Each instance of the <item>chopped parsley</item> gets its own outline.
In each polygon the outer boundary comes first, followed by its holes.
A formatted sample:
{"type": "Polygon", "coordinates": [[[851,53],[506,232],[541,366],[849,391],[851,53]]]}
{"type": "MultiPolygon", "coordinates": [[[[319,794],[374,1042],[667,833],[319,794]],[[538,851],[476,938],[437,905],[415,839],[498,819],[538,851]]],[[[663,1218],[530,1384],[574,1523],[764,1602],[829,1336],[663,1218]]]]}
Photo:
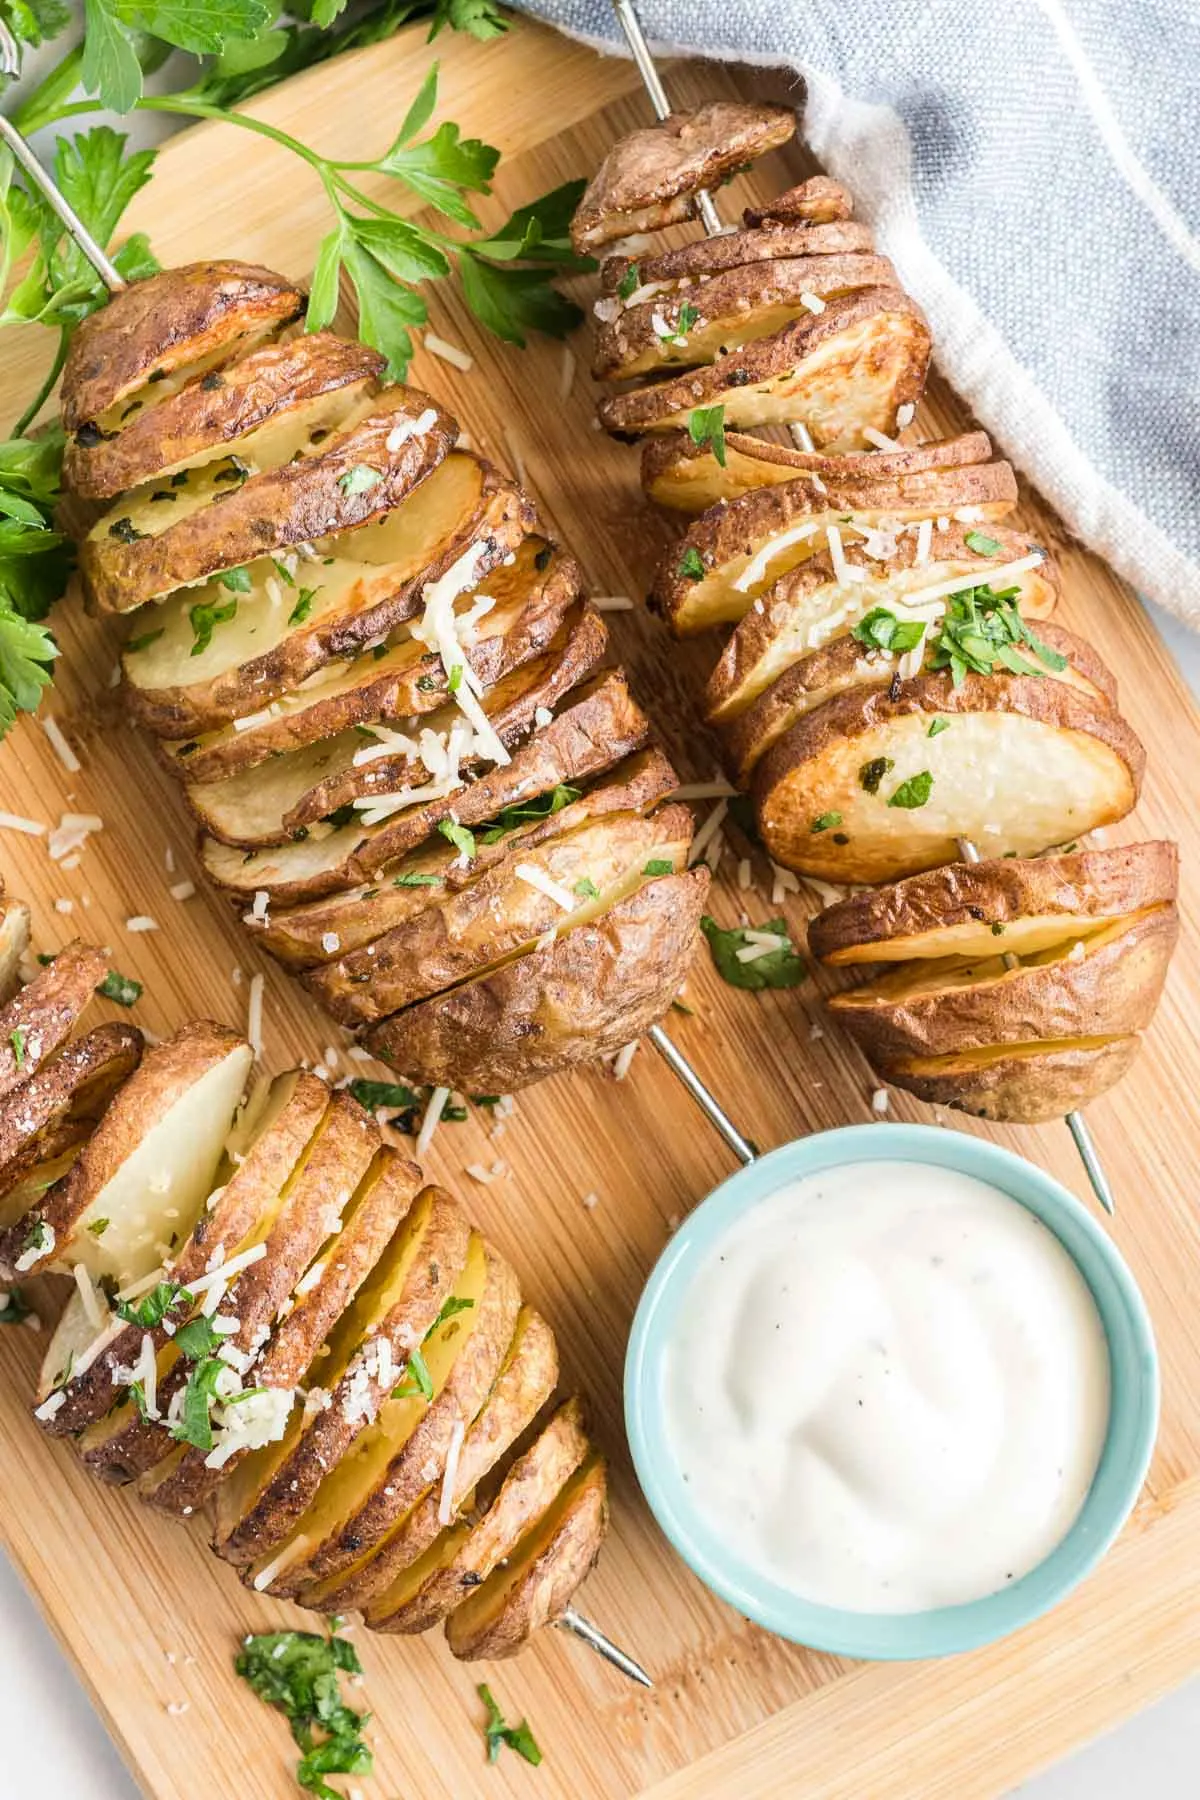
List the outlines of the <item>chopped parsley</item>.
{"type": "Polygon", "coordinates": [[[456,663],[452,666],[448,676],[447,689],[451,694],[457,693],[461,687],[463,675],[463,664],[456,663]]]}
{"type": "Polygon", "coordinates": [[[87,1229],[90,1234],[97,1238],[102,1237],[110,1224],[110,1220],[106,1217],[99,1217],[88,1224],[87,1229]]]}
{"type": "Polygon", "coordinates": [[[98,995],[125,1007],[132,1007],[144,992],[143,984],[114,970],[110,970],[95,990],[98,995]]]}
{"type": "Polygon", "coordinates": [[[405,1379],[392,1390],[392,1398],[401,1398],[412,1397],[419,1393],[427,1402],[432,1401],[434,1393],[433,1381],[421,1350],[418,1346],[412,1351],[407,1362],[405,1379]]]}
{"type": "Polygon", "coordinates": [[[200,1313],[177,1330],[172,1341],[179,1354],[191,1361],[199,1364],[212,1356],[227,1339],[215,1329],[211,1320],[207,1315],[200,1313]]]}
{"type": "Polygon", "coordinates": [[[408,887],[438,886],[443,885],[444,878],[433,874],[413,872],[399,875],[393,878],[392,886],[403,888],[408,887]]]}
{"type": "Polygon", "coordinates": [[[137,654],[143,652],[164,635],[165,627],[160,627],[130,639],[125,646],[125,654],[137,654]]]}
{"type": "Polygon", "coordinates": [[[285,564],[279,559],[271,557],[272,564],[279,578],[289,587],[295,587],[295,578],[285,564]]]}
{"type": "Polygon", "coordinates": [[[723,404],[710,407],[694,409],[689,416],[688,425],[689,436],[697,448],[711,447],[716,463],[722,468],[726,467],[725,410],[723,404]]]}
{"type": "Polygon", "coordinates": [[[700,319],[699,310],[686,301],[685,304],[681,307],[676,325],[675,335],[684,338],[700,319]]]}
{"type": "Polygon", "coordinates": [[[681,578],[696,579],[702,579],[705,574],[704,564],[700,553],[694,546],[689,546],[681,557],[677,567],[677,576],[681,578]]]}
{"type": "Polygon", "coordinates": [[[162,1280],[148,1293],[135,1302],[119,1301],[115,1309],[120,1319],[146,1330],[156,1328],[169,1313],[179,1307],[189,1307],[193,1302],[193,1296],[179,1284],[162,1280]]]}
{"type": "Polygon", "coordinates": [[[561,783],[553,789],[526,802],[515,803],[503,809],[482,834],[481,842],[489,846],[523,824],[552,816],[581,797],[581,790],[561,783]]]}
{"type": "Polygon", "coordinates": [[[926,734],[928,738],[934,738],[950,728],[949,720],[938,716],[932,720],[926,734]]]}
{"type": "Polygon", "coordinates": [[[33,1311],[26,1302],[19,1286],[15,1286],[5,1292],[0,1307],[0,1325],[17,1325],[33,1315],[33,1311]]]}
{"type": "Polygon", "coordinates": [[[618,285],[617,291],[622,301],[628,301],[641,284],[640,277],[639,265],[635,262],[629,264],[618,285]]]}
{"type": "Polygon", "coordinates": [[[582,898],[594,899],[599,898],[599,889],[590,877],[584,877],[575,883],[572,890],[574,894],[582,898]]]}
{"type": "Polygon", "coordinates": [[[476,855],[476,846],[474,834],[470,829],[448,818],[440,821],[437,829],[455,848],[466,861],[473,861],[476,855]]]}
{"type": "Polygon", "coordinates": [[[950,595],[934,647],[930,666],[936,670],[949,668],[954,688],[960,686],[968,672],[989,675],[1001,668],[1015,674],[1042,677],[1047,669],[1057,671],[1067,667],[1067,658],[1043,643],[1021,617],[1016,601],[1019,587],[995,591],[986,583],[950,595]]]}
{"type": "Polygon", "coordinates": [[[344,495],[350,497],[369,492],[380,484],[383,478],[380,472],[366,464],[357,464],[337,478],[337,483],[344,495]]]}
{"type": "Polygon", "coordinates": [[[21,1244],[21,1256],[34,1251],[39,1254],[48,1253],[54,1246],[54,1235],[44,1220],[36,1219],[21,1244]]]}
{"type": "Polygon", "coordinates": [[[25,1032],[23,1028],[16,1028],[10,1034],[10,1042],[17,1071],[23,1069],[25,1064],[25,1032]]]}
{"type": "Polygon", "coordinates": [[[879,607],[871,610],[851,631],[851,636],[866,647],[901,654],[914,648],[922,641],[926,628],[924,621],[902,620],[886,608],[879,607]]]}
{"type": "Polygon", "coordinates": [[[251,592],[252,584],[249,569],[245,566],[238,566],[220,573],[216,578],[219,585],[236,594],[247,594],[251,592]]]}
{"type": "Polygon", "coordinates": [[[389,1108],[403,1109],[422,1105],[422,1096],[406,1084],[357,1079],[349,1083],[349,1091],[353,1099],[367,1111],[372,1113],[389,1108]]]}
{"type": "Polygon", "coordinates": [[[980,556],[989,557],[996,557],[1001,552],[1001,545],[997,540],[979,531],[971,531],[965,534],[964,541],[967,547],[980,556]]]}
{"type": "Polygon", "coordinates": [[[701,925],[719,974],[730,985],[751,991],[791,988],[799,984],[807,974],[806,963],[796,952],[783,918],[774,919],[755,929],[771,934],[780,940],[778,948],[747,961],[739,960],[738,952],[754,947],[744,928],[723,929],[709,916],[703,915],[701,925]]]}
{"type": "Polygon", "coordinates": [[[483,1728],[489,1765],[498,1761],[502,1748],[506,1746],[513,1750],[529,1763],[536,1766],[542,1762],[542,1755],[525,1718],[516,1726],[509,1726],[487,1683],[478,1685],[477,1691],[487,1710],[487,1718],[483,1728]]]}
{"type": "Polygon", "coordinates": [[[810,823],[810,833],[817,834],[836,828],[843,823],[843,815],[836,811],[830,811],[819,816],[810,823]]]}
{"type": "Polygon", "coordinates": [[[114,522],[109,528],[108,535],[119,542],[129,544],[143,539],[147,534],[140,532],[133,524],[131,518],[123,517],[114,522]]]}
{"type": "Polygon", "coordinates": [[[312,604],[318,590],[314,588],[302,588],[288,619],[288,625],[294,625],[304,622],[311,612],[312,604]]]}
{"type": "Polygon", "coordinates": [[[194,638],[190,653],[193,657],[202,654],[211,643],[215,627],[233,619],[236,615],[238,603],[236,597],[223,604],[199,602],[189,607],[189,617],[192,627],[194,638]]]}
{"type": "Polygon", "coordinates": [[[647,877],[659,877],[674,873],[674,864],[672,860],[665,858],[653,858],[645,864],[643,870],[643,875],[647,877]]]}
{"type": "Polygon", "coordinates": [[[213,1448],[211,1410],[218,1397],[216,1383],[230,1366],[219,1357],[213,1354],[194,1364],[185,1389],[181,1416],[171,1427],[171,1436],[177,1441],[208,1452],[213,1448]]]}
{"type": "Polygon", "coordinates": [[[356,1650],[348,1640],[331,1633],[328,1640],[316,1633],[288,1631],[247,1636],[235,1660],[235,1669],[261,1699],[284,1714],[302,1756],[297,1769],[298,1786],[324,1800],[341,1800],[341,1795],[322,1778],[329,1774],[370,1774],[374,1760],[362,1734],[368,1717],[343,1703],[339,1682],[342,1673],[361,1677],[362,1669],[356,1650]]]}
{"type": "Polygon", "coordinates": [[[888,799],[887,804],[891,807],[913,810],[923,807],[929,800],[933,784],[933,774],[926,770],[913,775],[902,782],[888,799]]]}
{"type": "Polygon", "coordinates": [[[885,775],[891,772],[894,767],[894,760],[885,756],[869,760],[861,766],[859,772],[859,784],[868,794],[876,794],[885,775]]]}

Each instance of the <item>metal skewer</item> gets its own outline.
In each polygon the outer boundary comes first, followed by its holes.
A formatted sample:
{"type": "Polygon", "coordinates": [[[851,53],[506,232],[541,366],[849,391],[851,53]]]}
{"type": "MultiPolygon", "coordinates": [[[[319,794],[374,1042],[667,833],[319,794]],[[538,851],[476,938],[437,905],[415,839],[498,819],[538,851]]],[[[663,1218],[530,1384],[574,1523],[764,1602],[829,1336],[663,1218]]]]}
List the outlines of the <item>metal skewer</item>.
{"type": "MultiPolygon", "coordinates": [[[[649,1036],[727,1142],[744,1161],[753,1160],[754,1152],[661,1029],[655,1026],[649,1036]]],[[[658,119],[665,119],[672,110],[632,0],[612,0],[615,12],[658,119]]],[[[1099,1205],[1111,1216],[1115,1216],[1114,1196],[1083,1115],[1075,1110],[1065,1117],[1099,1205]]],[[[711,195],[703,189],[696,194],[697,212],[708,236],[720,235],[725,229],[711,195]]],[[[794,421],[787,427],[797,449],[811,453],[815,446],[806,425],[794,421]]],[[[958,839],[960,853],[966,862],[980,861],[979,851],[970,839],[958,839]]],[[[1015,967],[1018,959],[1011,952],[1003,957],[1007,968],[1015,967]]]]}
{"type": "MultiPolygon", "coordinates": [[[[127,287],[124,279],[42,167],[28,143],[10,121],[0,115],[0,138],[11,150],[21,168],[62,223],[67,232],[96,271],[110,293],[116,295],[127,287]]],[[[641,1665],[613,1642],[595,1624],[571,1607],[555,1622],[574,1635],[626,1677],[649,1689],[654,1683],[641,1665]]],[[[19,49],[6,24],[0,19],[0,83],[19,75],[19,49]]],[[[696,1088],[705,1091],[695,1076],[696,1088]]]]}

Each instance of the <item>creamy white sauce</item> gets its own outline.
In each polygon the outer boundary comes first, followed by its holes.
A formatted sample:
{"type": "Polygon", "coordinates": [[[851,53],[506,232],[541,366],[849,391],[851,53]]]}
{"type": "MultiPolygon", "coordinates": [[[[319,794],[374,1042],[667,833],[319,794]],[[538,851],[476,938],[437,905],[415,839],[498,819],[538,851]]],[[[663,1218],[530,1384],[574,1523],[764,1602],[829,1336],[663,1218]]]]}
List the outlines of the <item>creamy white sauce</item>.
{"type": "Polygon", "coordinates": [[[789,1184],[757,1206],[700,1266],[684,1296],[663,1372],[668,1445],[698,1510],[749,1566],[806,1599],[852,1611],[910,1612],[982,1598],[1028,1572],[1062,1540],[1080,1510],[1100,1458],[1109,1410],[1109,1364],[1103,1328],[1090,1290],[1060,1242],[1024,1207],[984,1182],[943,1167],[873,1161],[842,1167],[789,1184]]]}

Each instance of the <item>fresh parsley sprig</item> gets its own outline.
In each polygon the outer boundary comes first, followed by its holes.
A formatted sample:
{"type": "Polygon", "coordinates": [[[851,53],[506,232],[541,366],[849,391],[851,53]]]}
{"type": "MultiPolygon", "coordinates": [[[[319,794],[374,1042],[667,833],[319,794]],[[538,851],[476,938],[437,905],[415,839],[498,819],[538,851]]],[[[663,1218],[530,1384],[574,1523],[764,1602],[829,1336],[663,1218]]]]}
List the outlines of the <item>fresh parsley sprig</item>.
{"type": "Polygon", "coordinates": [[[362,1676],[362,1669],[356,1650],[348,1640],[333,1633],[326,1639],[315,1633],[287,1631],[245,1637],[234,1668],[260,1698],[283,1713],[302,1754],[297,1770],[298,1786],[322,1800],[343,1800],[341,1793],[322,1779],[329,1774],[370,1774],[374,1762],[363,1733],[369,1717],[344,1704],[340,1687],[340,1675],[362,1676]]]}
{"type": "Polygon", "coordinates": [[[1013,587],[995,591],[986,582],[950,595],[928,666],[935,670],[949,668],[954,687],[960,687],[967,673],[993,674],[998,667],[1017,675],[1038,676],[1067,667],[1067,658],[1044,643],[1021,616],[1017,603],[1019,588],[1013,587]]]}

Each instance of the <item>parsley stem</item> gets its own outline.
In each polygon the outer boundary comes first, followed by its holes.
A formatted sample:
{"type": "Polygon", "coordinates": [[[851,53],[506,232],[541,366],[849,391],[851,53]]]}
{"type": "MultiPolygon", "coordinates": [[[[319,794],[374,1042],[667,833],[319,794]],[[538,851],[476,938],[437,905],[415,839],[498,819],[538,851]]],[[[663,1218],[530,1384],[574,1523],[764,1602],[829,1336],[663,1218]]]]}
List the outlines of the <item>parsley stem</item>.
{"type": "Polygon", "coordinates": [[[53,390],[65,362],[70,340],[69,333],[60,327],[57,348],[52,362],[35,397],[26,408],[20,419],[13,428],[11,436],[17,438],[22,437],[37,417],[53,390]]]}

